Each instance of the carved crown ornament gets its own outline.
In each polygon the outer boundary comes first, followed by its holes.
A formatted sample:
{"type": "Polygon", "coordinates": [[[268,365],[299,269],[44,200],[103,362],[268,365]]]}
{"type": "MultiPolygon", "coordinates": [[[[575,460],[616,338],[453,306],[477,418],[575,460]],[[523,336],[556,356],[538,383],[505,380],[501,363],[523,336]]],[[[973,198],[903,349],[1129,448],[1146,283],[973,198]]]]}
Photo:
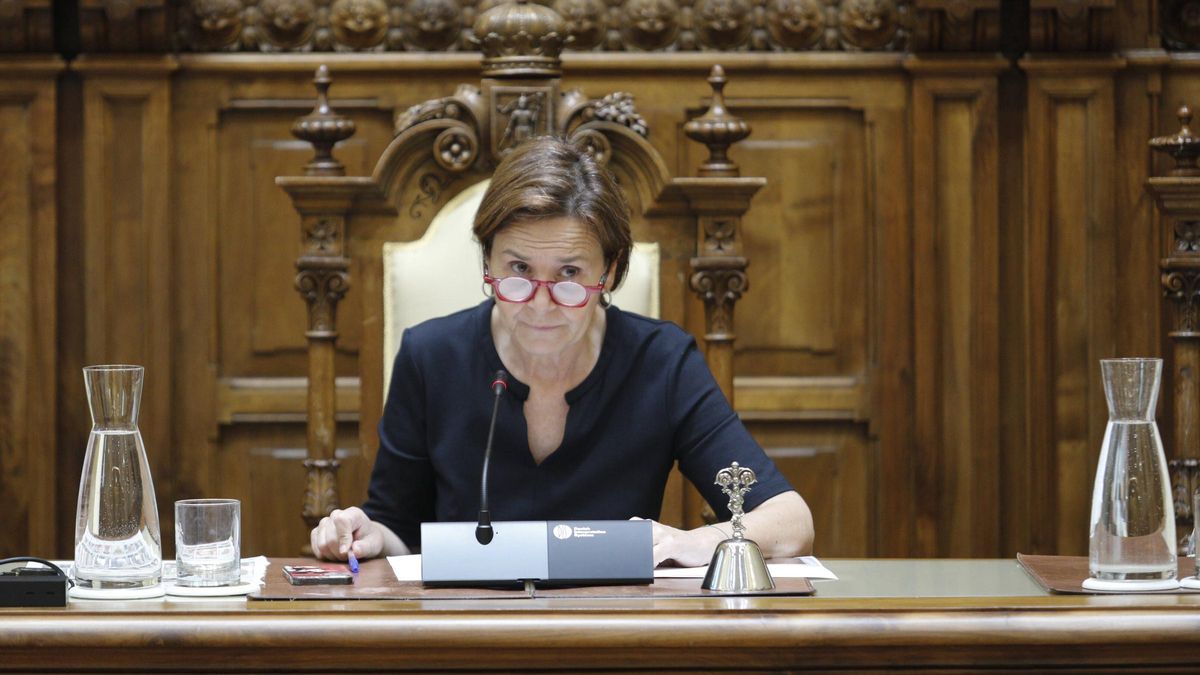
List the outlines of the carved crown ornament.
{"type": "Polygon", "coordinates": [[[502,3],[495,0],[182,0],[176,17],[179,48],[195,51],[337,51],[360,52],[393,51],[479,51],[497,64],[519,52],[530,57],[529,67],[537,69],[559,51],[864,51],[903,51],[909,48],[914,19],[913,0],[540,0],[506,4],[507,10],[492,15],[492,22],[482,26],[475,19],[502,3]],[[530,40],[529,47],[496,39],[491,35],[530,40]]]}
{"type": "Polygon", "coordinates": [[[549,134],[570,137],[603,164],[611,157],[611,142],[597,125],[603,123],[645,139],[649,130],[629,93],[615,92],[594,100],[578,90],[560,91],[561,48],[570,41],[562,37],[566,22],[552,9],[524,0],[495,5],[477,17],[471,39],[482,48],[483,79],[480,86],[462,84],[453,95],[420,103],[397,116],[395,135],[423,133],[435,134],[431,149],[436,165],[450,174],[460,174],[478,165],[494,164],[520,143],[535,136],[549,134]]]}

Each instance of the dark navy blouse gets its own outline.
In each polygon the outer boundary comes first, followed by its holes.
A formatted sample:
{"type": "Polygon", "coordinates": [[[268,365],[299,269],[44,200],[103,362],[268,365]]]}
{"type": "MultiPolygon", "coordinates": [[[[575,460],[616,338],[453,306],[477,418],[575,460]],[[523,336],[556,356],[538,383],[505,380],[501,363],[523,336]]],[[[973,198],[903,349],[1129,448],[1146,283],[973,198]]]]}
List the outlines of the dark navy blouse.
{"type": "MultiPolygon", "coordinates": [[[[606,332],[597,364],[583,382],[565,395],[569,408],[562,444],[538,466],[529,451],[523,406],[530,389],[513,377],[499,407],[489,478],[489,501],[493,520],[601,519],[658,518],[669,472],[676,461],[719,516],[728,519],[727,498],[713,482],[717,472],[734,461],[754,469],[759,479],[745,499],[746,511],[792,488],[740,422],[712,376],[692,337],[673,323],[645,318],[608,307],[606,332]]],[[[379,432],[380,445],[363,510],[372,518],[390,527],[409,547],[419,547],[422,521],[473,521],[477,518],[482,459],[493,402],[490,386],[494,372],[503,368],[490,332],[491,299],[477,306],[406,330],[395,363],[379,432]]]]}

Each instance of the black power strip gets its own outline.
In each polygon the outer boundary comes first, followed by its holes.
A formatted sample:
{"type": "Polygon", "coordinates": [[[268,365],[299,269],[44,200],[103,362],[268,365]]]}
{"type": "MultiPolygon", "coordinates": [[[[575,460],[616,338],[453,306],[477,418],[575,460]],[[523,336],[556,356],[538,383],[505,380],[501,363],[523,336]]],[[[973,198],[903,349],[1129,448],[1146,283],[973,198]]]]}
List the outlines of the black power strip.
{"type": "Polygon", "coordinates": [[[70,580],[57,565],[37,558],[21,557],[0,560],[0,607],[65,607],[67,603],[67,591],[70,580]],[[3,568],[19,562],[38,562],[49,566],[34,568],[26,566],[13,569],[3,568]]]}
{"type": "Polygon", "coordinates": [[[63,607],[67,605],[67,578],[52,570],[36,570],[38,574],[23,570],[19,573],[0,574],[0,607],[63,607]]]}

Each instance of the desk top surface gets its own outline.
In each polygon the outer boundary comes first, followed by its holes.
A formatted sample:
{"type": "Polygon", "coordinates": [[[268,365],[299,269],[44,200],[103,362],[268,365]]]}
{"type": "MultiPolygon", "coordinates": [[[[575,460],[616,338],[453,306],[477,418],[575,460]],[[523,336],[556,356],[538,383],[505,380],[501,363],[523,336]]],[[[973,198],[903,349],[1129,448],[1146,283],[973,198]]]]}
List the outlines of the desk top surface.
{"type": "Polygon", "coordinates": [[[120,601],[73,600],[68,607],[40,609],[0,608],[0,622],[8,614],[33,611],[50,613],[133,612],[234,612],[241,613],[333,610],[410,612],[429,611],[481,611],[496,612],[540,610],[689,611],[703,612],[726,609],[780,611],[891,609],[951,608],[964,609],[1039,607],[1148,607],[1178,606],[1200,608],[1200,594],[1110,595],[1056,595],[1043,590],[1014,559],[830,559],[822,562],[839,577],[835,580],[813,579],[816,592],[813,596],[654,598],[557,598],[553,597],[474,599],[370,600],[248,600],[244,598],[188,598],[168,596],[160,599],[120,601]]]}
{"type": "Polygon", "coordinates": [[[1015,560],[824,560],[838,581],[816,581],[815,597],[583,598],[530,598],[483,600],[395,600],[249,601],[242,599],[171,599],[148,601],[74,601],[65,609],[0,609],[0,667],[86,671],[102,667],[121,671],[222,668],[231,671],[429,669],[448,668],[520,670],[549,670],[649,668],[653,670],[887,668],[902,664],[909,668],[1018,667],[1091,669],[1116,665],[1179,672],[1200,664],[1200,595],[1053,595],[1037,587],[1015,560]]]}

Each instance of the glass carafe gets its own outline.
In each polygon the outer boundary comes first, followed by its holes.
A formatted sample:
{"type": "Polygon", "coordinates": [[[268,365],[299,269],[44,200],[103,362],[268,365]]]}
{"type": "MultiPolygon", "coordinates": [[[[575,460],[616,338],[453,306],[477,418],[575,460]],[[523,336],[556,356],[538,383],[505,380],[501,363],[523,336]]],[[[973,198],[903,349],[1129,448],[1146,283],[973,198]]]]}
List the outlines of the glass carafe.
{"type": "Polygon", "coordinates": [[[1093,578],[1104,581],[1149,581],[1174,579],[1176,575],[1176,540],[1174,507],[1164,450],[1154,416],[1161,376],[1162,359],[1129,358],[1101,360],[1101,367],[1109,414],[1095,478],[1090,522],[1090,573],[1093,578]]]}
{"type": "Polygon", "coordinates": [[[160,583],[162,566],[160,527],[155,494],[143,440],[137,425],[143,379],[143,368],[139,366],[105,365],[84,367],[85,384],[93,424],[84,460],[78,500],[75,539],[74,579],[79,587],[91,589],[130,589],[154,586],[160,583]]]}

